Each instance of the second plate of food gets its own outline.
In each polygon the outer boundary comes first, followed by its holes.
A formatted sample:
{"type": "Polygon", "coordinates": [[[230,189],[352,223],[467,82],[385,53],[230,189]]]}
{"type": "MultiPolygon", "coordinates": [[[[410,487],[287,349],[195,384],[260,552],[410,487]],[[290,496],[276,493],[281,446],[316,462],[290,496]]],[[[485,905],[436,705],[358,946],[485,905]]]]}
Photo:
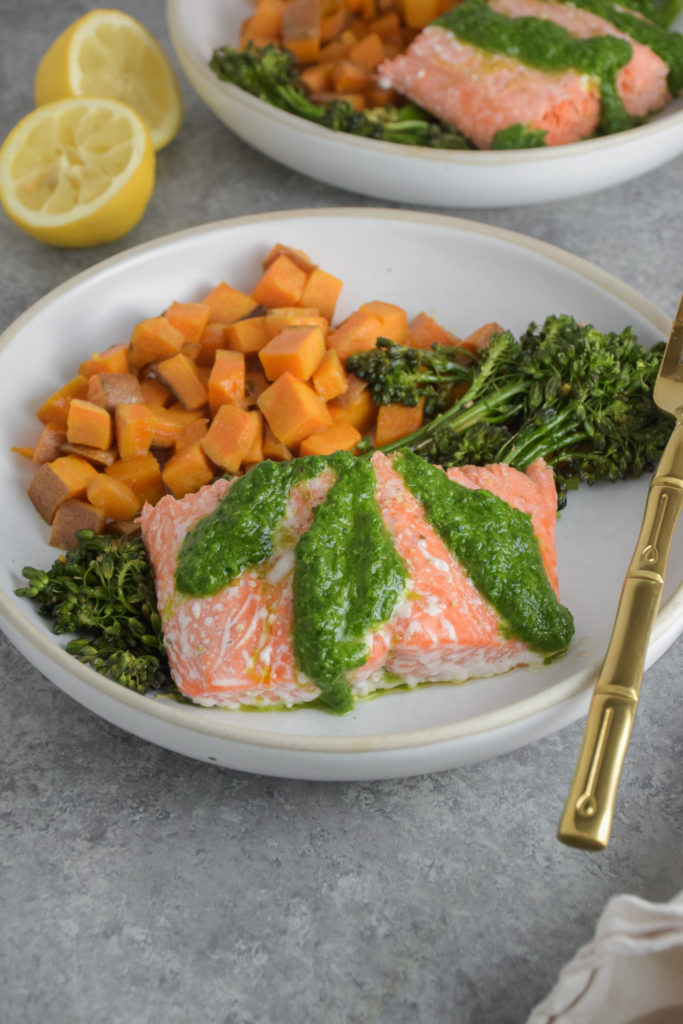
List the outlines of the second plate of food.
{"type": "MultiPolygon", "coordinates": [[[[669,319],[630,288],[586,262],[533,239],[454,218],[406,212],[344,209],[257,215],[204,226],[146,244],[89,269],[40,301],[5,332],[0,350],[0,435],[5,449],[34,445],[41,429],[35,413],[47,397],[72,378],[93,353],[129,341],[136,325],[176,302],[199,302],[220,280],[248,293],[260,276],[263,259],[277,242],[307,253],[321,268],[344,282],[333,322],[340,323],[363,303],[377,301],[400,305],[412,319],[422,312],[461,337],[494,320],[519,336],[533,320],[539,325],[551,314],[568,314],[603,331],[620,331],[630,324],[646,347],[667,336],[669,319]]],[[[5,457],[0,478],[4,500],[4,527],[0,541],[0,612],[5,632],[26,657],[59,687],[97,714],[143,738],[200,759],[264,774],[323,779],[350,779],[397,776],[440,770],[505,752],[564,726],[586,710],[595,673],[606,647],[623,577],[639,529],[648,477],[572,490],[556,527],[560,595],[575,617],[576,633],[564,658],[460,685],[436,684],[359,701],[349,715],[336,715],[316,707],[262,711],[231,710],[182,704],[161,696],[145,696],[124,688],[71,657],[29,600],[16,595],[24,566],[48,568],[59,553],[47,543],[50,530],[26,495],[35,467],[22,454],[5,457]]],[[[673,550],[664,599],[652,636],[647,663],[660,656],[683,628],[683,549],[673,550]]]]}
{"type": "MultiPolygon", "coordinates": [[[[193,88],[219,119],[252,146],[290,168],[331,185],[370,196],[403,203],[459,208],[502,207],[565,199],[607,188],[637,177],[660,166],[683,153],[683,99],[674,100],[650,121],[630,129],[565,145],[526,149],[493,151],[436,149],[363,138],[325,128],[282,110],[233,85],[220,80],[208,66],[215,48],[238,45],[241,24],[253,11],[253,6],[243,0],[228,4],[215,0],[167,0],[167,17],[171,38],[179,61],[193,88]]],[[[680,16],[674,27],[680,29],[683,21],[680,16]]]]}

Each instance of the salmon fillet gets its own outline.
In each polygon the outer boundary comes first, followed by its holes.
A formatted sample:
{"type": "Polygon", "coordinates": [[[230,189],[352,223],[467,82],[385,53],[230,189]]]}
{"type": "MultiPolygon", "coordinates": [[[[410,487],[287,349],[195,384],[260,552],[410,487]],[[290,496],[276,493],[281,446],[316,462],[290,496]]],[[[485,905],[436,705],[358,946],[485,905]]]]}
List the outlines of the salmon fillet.
{"type": "Polygon", "coordinates": [[[546,145],[555,146],[574,142],[594,134],[600,119],[600,96],[597,82],[573,70],[550,74],[525,65],[511,57],[482,50],[460,41],[451,33],[437,26],[428,26],[418,35],[405,52],[381,64],[378,73],[382,86],[394,88],[439,118],[453,125],[480,149],[489,148],[495,134],[515,124],[523,124],[546,132],[546,145]]]}
{"type": "Polygon", "coordinates": [[[626,40],[632,47],[632,59],[617,73],[617,88],[630,117],[642,118],[664,107],[672,99],[667,82],[669,69],[666,63],[649,47],[633,39],[606,20],[591,12],[565,3],[549,2],[545,0],[489,0],[489,6],[494,10],[509,17],[534,17],[551,21],[563,27],[575,37],[586,38],[603,35],[609,35],[626,40]]]}
{"type": "MultiPolygon", "coordinates": [[[[408,567],[410,580],[406,598],[391,621],[392,637],[386,668],[408,682],[461,680],[502,673],[516,666],[540,662],[542,658],[521,641],[508,639],[502,634],[500,616],[478,591],[462,567],[427,521],[423,508],[386,457],[378,453],[373,458],[378,483],[377,496],[387,527],[392,535],[397,549],[408,567]]],[[[506,465],[455,468],[447,471],[448,478],[471,489],[484,488],[530,516],[548,578],[557,595],[555,528],[557,501],[552,471],[540,459],[524,474],[506,465]]]]}
{"type": "MultiPolygon", "coordinates": [[[[444,121],[451,123],[479,148],[489,148],[496,133],[518,123],[545,132],[545,145],[554,146],[578,141],[594,134],[600,122],[601,102],[598,80],[574,70],[548,73],[526,65],[511,57],[486,51],[460,40],[443,26],[430,25],[419,34],[404,53],[382,63],[378,71],[382,85],[396,89],[444,121]]],[[[531,17],[554,22],[579,39],[608,35],[628,41],[633,57],[617,74],[617,90],[630,117],[640,118],[662,108],[671,98],[667,83],[668,66],[650,47],[638,42],[601,17],[580,8],[550,0],[489,0],[488,6],[498,14],[511,18],[531,17]]]]}
{"type": "MultiPolygon", "coordinates": [[[[323,502],[335,476],[328,468],[312,479],[299,481],[292,488],[271,555],[261,564],[245,571],[232,583],[211,597],[190,598],[176,591],[175,576],[179,550],[189,529],[216,508],[231,486],[222,479],[178,500],[168,495],[153,507],[146,505],[141,514],[142,534],[154,569],[157,597],[172,676],[181,692],[199,704],[236,708],[242,705],[289,706],[314,700],[321,691],[297,666],[292,643],[293,619],[292,584],[297,540],[311,526],[316,507],[323,502]]],[[[409,574],[405,594],[391,618],[367,638],[368,654],[364,664],[347,675],[351,691],[357,696],[400,683],[459,680],[503,672],[515,666],[542,660],[524,642],[504,637],[499,614],[487,603],[429,523],[420,504],[386,456],[376,452],[371,461],[376,480],[376,498],[385,526],[409,574]]],[[[504,465],[448,469],[448,477],[471,489],[485,488],[530,516],[548,578],[557,594],[555,535],[556,495],[552,471],[540,460],[523,473],[504,465]]]]}

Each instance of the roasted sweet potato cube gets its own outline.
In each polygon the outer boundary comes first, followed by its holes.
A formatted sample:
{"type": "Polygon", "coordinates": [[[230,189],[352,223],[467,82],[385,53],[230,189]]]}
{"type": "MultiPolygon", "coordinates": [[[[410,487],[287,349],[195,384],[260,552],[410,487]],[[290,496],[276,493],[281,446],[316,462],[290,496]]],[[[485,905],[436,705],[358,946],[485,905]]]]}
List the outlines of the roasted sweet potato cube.
{"type": "Polygon", "coordinates": [[[259,353],[259,359],[269,380],[274,380],[287,371],[302,380],[308,380],[320,362],[325,352],[325,340],[323,332],[319,326],[294,326],[286,327],[267,344],[259,353]]]}
{"type": "Polygon", "coordinates": [[[285,372],[259,396],[257,404],[276,437],[288,447],[292,447],[311,434],[323,429],[332,422],[326,405],[309,384],[295,377],[290,372],[285,372]]]}
{"type": "Polygon", "coordinates": [[[95,373],[88,378],[87,400],[113,412],[116,405],[128,402],[144,402],[145,400],[140,382],[135,374],[127,373],[95,373]]]}
{"type": "Polygon", "coordinates": [[[169,308],[165,311],[164,316],[174,327],[181,331],[187,343],[195,343],[199,341],[201,335],[209,320],[210,310],[206,303],[191,303],[173,302],[169,308]]]}
{"type": "Polygon", "coordinates": [[[46,522],[51,523],[59,506],[66,500],[84,496],[89,482],[97,475],[97,470],[88,462],[76,455],[61,456],[49,463],[45,463],[38,468],[28,488],[28,494],[36,509],[46,522]]]}
{"type": "Polygon", "coordinates": [[[60,455],[62,446],[66,439],[66,430],[52,423],[47,423],[43,428],[33,451],[32,460],[36,465],[41,465],[55,459],[60,455]]]}
{"type": "Polygon", "coordinates": [[[252,296],[255,301],[267,307],[295,306],[300,303],[307,277],[307,273],[288,256],[283,254],[277,257],[265,270],[252,292],[252,296]]]}
{"type": "Polygon", "coordinates": [[[254,310],[258,304],[254,298],[236,289],[222,281],[201,301],[209,307],[209,318],[208,322],[231,323],[246,316],[254,310]]]}
{"type": "Polygon", "coordinates": [[[74,399],[70,404],[67,416],[67,441],[72,444],[82,444],[94,448],[107,449],[112,445],[113,427],[111,414],[101,406],[86,400],[74,399]]]}
{"type": "Polygon", "coordinates": [[[180,351],[186,340],[182,332],[175,327],[165,317],[157,317],[144,320],[137,324],[132,333],[129,349],[129,361],[132,369],[137,370],[160,359],[166,358],[180,351]]]}
{"type": "Polygon", "coordinates": [[[193,493],[213,479],[214,471],[199,441],[198,440],[184,446],[167,461],[162,471],[163,480],[169,490],[177,499],[188,493],[193,493]]]}
{"type": "Polygon", "coordinates": [[[59,427],[66,428],[68,410],[71,400],[75,398],[83,399],[87,398],[88,378],[79,374],[56,391],[42,404],[37,413],[38,419],[44,423],[51,423],[59,427]]]}
{"type": "Polygon", "coordinates": [[[235,405],[225,404],[219,408],[205,437],[199,442],[205,453],[214,464],[232,473],[237,472],[254,443],[259,427],[259,422],[255,413],[246,411],[235,405]]]}
{"type": "Polygon", "coordinates": [[[76,533],[80,530],[86,529],[98,534],[103,532],[105,523],[105,515],[102,509],[96,508],[88,502],[78,499],[69,499],[60,505],[56,512],[52,525],[49,542],[51,546],[67,550],[78,548],[76,533]]]}
{"type": "Polygon", "coordinates": [[[195,410],[206,404],[208,400],[208,391],[199,369],[194,362],[181,352],[169,358],[161,361],[156,365],[156,370],[160,378],[171,390],[184,407],[189,410],[195,410]]]}
{"type": "Polygon", "coordinates": [[[243,400],[245,396],[245,358],[242,352],[227,350],[217,350],[215,360],[209,377],[208,386],[209,407],[212,414],[222,405],[229,402],[237,403],[243,400]]]}

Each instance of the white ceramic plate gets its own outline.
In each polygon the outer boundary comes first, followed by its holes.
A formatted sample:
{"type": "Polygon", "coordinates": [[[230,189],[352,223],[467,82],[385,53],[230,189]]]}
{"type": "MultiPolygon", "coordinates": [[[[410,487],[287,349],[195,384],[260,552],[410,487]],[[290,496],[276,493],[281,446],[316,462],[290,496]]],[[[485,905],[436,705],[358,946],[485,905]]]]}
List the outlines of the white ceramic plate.
{"type": "MultiPolygon", "coordinates": [[[[222,45],[236,45],[242,20],[254,9],[246,0],[167,0],[167,18],[172,42],[181,65],[194,89],[221,121],[257,149],[290,168],[340,188],[391,201],[432,206],[468,208],[524,205],[572,197],[606,188],[644,174],[683,153],[683,98],[648,124],[620,133],[561,147],[500,152],[441,151],[364,139],[325,129],[277,109],[232,85],[220,81],[207,66],[213,50],[222,45]]],[[[683,17],[676,24],[683,30],[683,17]]]]}
{"type": "MultiPolygon", "coordinates": [[[[337,313],[340,319],[369,298],[401,303],[412,316],[424,309],[462,336],[486,321],[496,320],[518,332],[549,314],[568,312],[607,331],[632,324],[645,344],[666,336],[670,321],[641,296],[594,266],[538,241],[475,223],[435,215],[353,208],[250,216],[197,228],[142,246],[95,266],[44,297],[7,330],[0,344],[0,445],[6,453],[11,445],[31,444],[39,434],[35,411],[45,397],[74,374],[84,356],[128,337],[134,324],[176,300],[197,300],[221,279],[248,290],[258,275],[260,260],[275,242],[300,248],[345,282],[337,313]]],[[[3,529],[0,536],[0,613],[5,631],[22,653],[63,690],[102,717],[144,738],[191,756],[252,772],[318,779],[352,779],[399,776],[445,769],[513,749],[563,726],[585,712],[594,673],[606,647],[620,587],[640,525],[647,480],[585,488],[573,493],[558,523],[559,568],[562,599],[576,615],[576,638],[565,658],[555,664],[461,685],[433,686],[359,703],[354,713],[342,718],[313,709],[260,713],[197,708],[131,693],[71,659],[27,600],[14,597],[23,566],[49,567],[57,553],[46,543],[47,529],[25,495],[32,468],[21,456],[4,457],[0,466],[0,492],[3,496],[3,529]]],[[[652,635],[648,664],[662,654],[683,628],[683,546],[672,552],[666,594],[652,635]]]]}

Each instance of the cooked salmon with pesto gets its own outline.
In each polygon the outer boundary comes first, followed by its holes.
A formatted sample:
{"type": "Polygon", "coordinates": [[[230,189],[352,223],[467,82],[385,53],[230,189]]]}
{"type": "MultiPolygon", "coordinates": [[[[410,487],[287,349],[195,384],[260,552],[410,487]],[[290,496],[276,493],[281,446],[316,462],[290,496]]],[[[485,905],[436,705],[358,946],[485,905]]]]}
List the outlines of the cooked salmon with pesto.
{"type": "Polygon", "coordinates": [[[514,148],[533,145],[559,145],[579,141],[595,134],[625,130],[663,107],[683,88],[683,35],[660,28],[638,13],[604,0],[580,0],[574,3],[557,0],[465,0],[420,32],[405,52],[383,62],[378,71],[383,86],[395,89],[459,130],[479,148],[514,148]]]}
{"type": "Polygon", "coordinates": [[[524,473],[504,465],[443,470],[404,450],[390,459],[378,452],[368,461],[346,453],[300,458],[288,463],[263,462],[232,482],[220,480],[178,500],[169,496],[142,511],[142,533],[153,567],[167,653],[174,681],[182,693],[203,705],[279,707],[316,702],[336,711],[347,712],[357,697],[405,683],[462,681],[533,663],[566,649],[573,633],[572,615],[558,600],[555,540],[556,494],[552,471],[539,459],[524,473]]]}

